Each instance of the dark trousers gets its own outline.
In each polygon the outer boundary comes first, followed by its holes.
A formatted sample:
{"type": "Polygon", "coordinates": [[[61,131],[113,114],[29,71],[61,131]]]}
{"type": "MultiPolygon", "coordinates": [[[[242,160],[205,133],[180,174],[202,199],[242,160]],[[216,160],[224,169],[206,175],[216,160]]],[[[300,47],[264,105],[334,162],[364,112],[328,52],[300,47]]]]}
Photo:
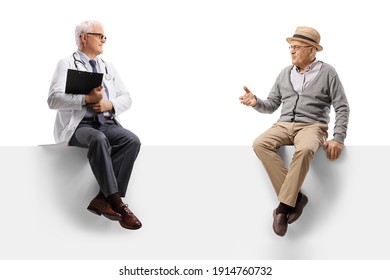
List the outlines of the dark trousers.
{"type": "Polygon", "coordinates": [[[70,146],[75,146],[89,149],[87,154],[92,171],[100,187],[101,192],[107,197],[112,194],[118,192],[122,198],[125,196],[132,171],[134,163],[138,155],[141,144],[139,139],[135,134],[119,125],[118,126],[114,120],[110,120],[103,124],[96,122],[86,122],[82,121],[78,126],[69,143],[70,146]]]}

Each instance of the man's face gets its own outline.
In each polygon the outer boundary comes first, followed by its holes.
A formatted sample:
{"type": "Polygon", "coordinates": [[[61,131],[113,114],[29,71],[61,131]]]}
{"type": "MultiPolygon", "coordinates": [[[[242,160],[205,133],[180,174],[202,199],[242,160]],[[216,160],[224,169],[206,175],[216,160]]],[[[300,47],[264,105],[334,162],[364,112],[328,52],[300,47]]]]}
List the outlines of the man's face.
{"type": "Polygon", "coordinates": [[[88,33],[83,34],[85,42],[85,46],[83,52],[89,56],[90,57],[95,57],[103,53],[103,45],[106,41],[104,34],[104,29],[103,27],[99,25],[95,25],[92,31],[88,33]]]}
{"type": "Polygon", "coordinates": [[[316,53],[316,48],[304,42],[292,40],[290,43],[290,53],[291,55],[292,63],[296,66],[301,70],[303,70],[310,65],[310,63],[314,60],[316,53]]]}

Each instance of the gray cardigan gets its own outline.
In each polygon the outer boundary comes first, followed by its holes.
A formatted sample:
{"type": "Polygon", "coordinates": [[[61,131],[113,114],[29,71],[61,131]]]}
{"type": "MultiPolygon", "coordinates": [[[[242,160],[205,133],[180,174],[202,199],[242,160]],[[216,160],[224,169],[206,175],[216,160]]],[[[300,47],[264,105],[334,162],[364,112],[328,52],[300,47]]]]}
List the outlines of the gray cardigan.
{"type": "Polygon", "coordinates": [[[343,143],[346,135],[349,117],[349,105],[341,82],[334,68],[324,62],[318,74],[305,90],[300,94],[294,91],[290,78],[291,65],[283,69],[277,78],[275,83],[270,92],[267,100],[262,100],[257,97],[257,103],[253,108],[262,113],[272,113],[278,109],[282,103],[281,115],[278,122],[298,122],[309,123],[318,122],[328,124],[330,120],[329,114],[331,104],[334,108],[335,112],[334,140],[343,143]]]}

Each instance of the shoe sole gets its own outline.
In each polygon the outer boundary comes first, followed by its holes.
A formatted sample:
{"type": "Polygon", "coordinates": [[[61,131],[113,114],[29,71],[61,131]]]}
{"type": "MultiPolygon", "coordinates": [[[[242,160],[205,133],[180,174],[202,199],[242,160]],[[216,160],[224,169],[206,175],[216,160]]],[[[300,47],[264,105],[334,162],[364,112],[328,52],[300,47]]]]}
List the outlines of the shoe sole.
{"type": "Polygon", "coordinates": [[[110,220],[115,221],[120,221],[123,219],[119,216],[108,215],[100,212],[100,211],[93,207],[89,206],[88,205],[87,210],[88,210],[93,213],[99,216],[103,215],[105,217],[110,220]]]}

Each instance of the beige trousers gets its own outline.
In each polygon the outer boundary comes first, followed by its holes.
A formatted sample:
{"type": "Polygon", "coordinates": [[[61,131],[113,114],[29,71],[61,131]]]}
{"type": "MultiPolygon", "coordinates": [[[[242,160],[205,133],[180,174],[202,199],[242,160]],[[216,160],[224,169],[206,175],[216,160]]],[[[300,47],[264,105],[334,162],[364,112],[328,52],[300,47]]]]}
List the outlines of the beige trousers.
{"type": "Polygon", "coordinates": [[[308,172],[310,163],[316,151],[323,145],[327,138],[327,133],[328,125],[320,123],[310,123],[278,122],[253,141],[253,148],[257,156],[262,163],[271,181],[279,201],[290,206],[295,207],[297,196],[308,172]],[[277,152],[278,148],[285,145],[295,145],[295,152],[291,161],[289,168],[286,167],[281,157],[277,152]]]}

